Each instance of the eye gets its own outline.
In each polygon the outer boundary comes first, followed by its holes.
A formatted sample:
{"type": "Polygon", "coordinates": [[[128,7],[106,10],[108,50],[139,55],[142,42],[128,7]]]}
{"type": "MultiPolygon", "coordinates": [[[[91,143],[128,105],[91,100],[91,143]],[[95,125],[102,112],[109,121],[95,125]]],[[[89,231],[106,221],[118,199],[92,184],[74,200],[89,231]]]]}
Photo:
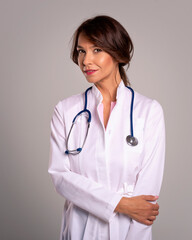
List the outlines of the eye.
{"type": "Polygon", "coordinates": [[[86,50],[81,49],[77,49],[78,55],[86,52],[84,51],[86,50]]]}
{"type": "Polygon", "coordinates": [[[103,50],[99,48],[95,48],[94,51],[96,53],[101,52],[103,50]]]}

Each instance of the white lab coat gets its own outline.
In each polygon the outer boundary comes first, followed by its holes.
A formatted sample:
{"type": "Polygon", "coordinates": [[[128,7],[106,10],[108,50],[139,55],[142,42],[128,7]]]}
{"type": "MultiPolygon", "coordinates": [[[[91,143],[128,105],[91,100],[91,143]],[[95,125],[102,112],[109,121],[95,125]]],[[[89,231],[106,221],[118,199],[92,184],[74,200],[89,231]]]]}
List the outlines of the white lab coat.
{"type": "MultiPolygon", "coordinates": [[[[146,194],[159,195],[163,173],[165,145],[164,120],[162,109],[158,102],[145,97],[135,92],[135,96],[133,113],[134,133],[140,143],[134,147],[127,145],[126,140],[126,136],[130,134],[130,110],[131,94],[130,90],[125,87],[122,80],[117,89],[117,101],[115,106],[111,113],[106,130],[104,127],[103,121],[100,117],[98,110],[99,105],[102,101],[102,95],[95,85],[88,93],[88,100],[87,107],[90,111],[92,115],[92,119],[87,139],[84,147],[81,153],[77,155],[66,155],[66,138],[69,132],[74,116],[84,108],[84,93],[67,98],[57,104],[55,108],[51,124],[51,146],[49,171],[56,189],[66,200],[64,208],[61,232],[61,239],[64,240],[131,240],[152,240],[151,227],[137,222],[129,218],[129,216],[113,212],[123,195],[127,197],[146,194]]],[[[78,142],[85,129],[85,122],[82,121],[82,129],[75,133],[71,143],[79,147],[78,142]]]]}

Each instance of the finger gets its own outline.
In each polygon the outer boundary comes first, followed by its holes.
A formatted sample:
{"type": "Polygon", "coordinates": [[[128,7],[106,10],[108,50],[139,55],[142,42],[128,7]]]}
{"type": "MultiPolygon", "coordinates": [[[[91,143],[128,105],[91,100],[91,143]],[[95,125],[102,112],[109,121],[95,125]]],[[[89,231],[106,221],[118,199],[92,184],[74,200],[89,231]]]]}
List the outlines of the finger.
{"type": "Polygon", "coordinates": [[[153,205],[153,210],[158,211],[159,209],[159,204],[157,203],[153,205]]]}
{"type": "Polygon", "coordinates": [[[156,219],[156,217],[155,216],[151,216],[147,219],[151,221],[157,220],[156,219]]]}
{"type": "Polygon", "coordinates": [[[153,224],[153,221],[149,220],[145,220],[144,224],[150,226],[153,224]]]}
{"type": "Polygon", "coordinates": [[[148,201],[156,201],[159,197],[158,196],[148,195],[143,195],[143,199],[144,199],[148,201]]]}
{"type": "Polygon", "coordinates": [[[153,210],[152,215],[157,216],[159,215],[159,211],[154,211],[153,210]]]}

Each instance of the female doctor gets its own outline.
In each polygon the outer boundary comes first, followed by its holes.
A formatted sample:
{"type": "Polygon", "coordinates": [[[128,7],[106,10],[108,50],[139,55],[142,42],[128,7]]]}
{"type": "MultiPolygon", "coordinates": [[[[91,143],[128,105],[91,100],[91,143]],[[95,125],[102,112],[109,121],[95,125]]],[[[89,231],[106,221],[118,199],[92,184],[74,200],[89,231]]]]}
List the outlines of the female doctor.
{"type": "Polygon", "coordinates": [[[123,66],[129,65],[133,52],[133,44],[127,32],[119,22],[109,16],[97,16],[84,22],[75,31],[71,55],[72,59],[79,67],[87,80],[92,86],[83,93],[70,97],[59,102],[55,107],[51,125],[51,146],[49,172],[58,193],[66,199],[64,207],[60,240],[67,240],[148,240],[152,240],[151,227],[158,213],[159,206],[157,202],[162,180],[164,163],[165,141],[163,111],[158,102],[141,95],[126,86],[130,86],[123,66]]]}

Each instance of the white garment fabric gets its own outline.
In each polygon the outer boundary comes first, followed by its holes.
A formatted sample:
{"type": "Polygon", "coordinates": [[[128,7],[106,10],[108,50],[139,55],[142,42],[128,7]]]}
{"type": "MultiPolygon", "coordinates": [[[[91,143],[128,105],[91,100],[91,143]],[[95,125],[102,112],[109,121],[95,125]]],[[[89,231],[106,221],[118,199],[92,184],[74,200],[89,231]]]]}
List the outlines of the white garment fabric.
{"type": "MultiPolygon", "coordinates": [[[[81,153],[76,155],[69,155],[65,154],[66,148],[66,139],[71,127],[72,121],[76,114],[84,109],[84,93],[73,96],[63,100],[56,105],[51,123],[51,145],[49,171],[51,175],[54,185],[58,193],[66,199],[64,207],[60,240],[152,240],[151,226],[147,226],[129,218],[129,216],[123,214],[115,213],[114,210],[120,200],[123,196],[128,197],[142,195],[159,195],[163,175],[165,148],[165,135],[163,111],[160,105],[156,100],[152,100],[141,95],[135,91],[135,96],[133,113],[134,135],[138,140],[138,145],[133,147],[126,144],[126,136],[130,134],[130,106],[132,94],[125,86],[122,80],[117,89],[117,99],[116,104],[111,113],[106,130],[98,112],[98,108],[102,102],[102,95],[95,85],[88,91],[87,98],[87,107],[90,111],[92,115],[92,119],[87,139],[83,149],[81,153]]],[[[70,144],[78,148],[81,137],[86,132],[86,121],[79,121],[80,127],[71,135],[70,144]]]]}

